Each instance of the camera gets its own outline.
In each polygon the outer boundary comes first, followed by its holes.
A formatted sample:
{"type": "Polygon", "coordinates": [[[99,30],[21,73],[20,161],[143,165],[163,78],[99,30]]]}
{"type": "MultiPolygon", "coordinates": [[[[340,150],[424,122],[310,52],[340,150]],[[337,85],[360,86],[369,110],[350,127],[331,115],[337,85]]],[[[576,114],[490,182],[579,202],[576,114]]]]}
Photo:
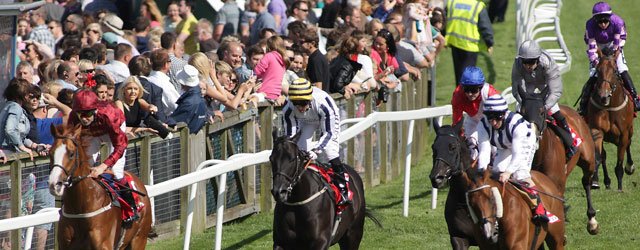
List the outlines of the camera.
{"type": "Polygon", "coordinates": [[[382,102],[387,103],[389,95],[389,90],[387,86],[382,84],[378,91],[378,94],[377,99],[382,102]]]}

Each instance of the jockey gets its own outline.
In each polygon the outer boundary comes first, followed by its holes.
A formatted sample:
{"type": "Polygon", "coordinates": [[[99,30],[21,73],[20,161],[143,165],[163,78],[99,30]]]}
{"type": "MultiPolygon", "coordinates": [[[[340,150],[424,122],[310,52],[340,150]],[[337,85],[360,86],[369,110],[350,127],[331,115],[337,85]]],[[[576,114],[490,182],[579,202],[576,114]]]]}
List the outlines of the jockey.
{"type": "Polygon", "coordinates": [[[499,175],[499,181],[505,183],[510,179],[514,179],[519,182],[528,183],[528,188],[523,189],[527,194],[528,202],[532,208],[533,214],[533,221],[536,223],[545,223],[549,221],[546,211],[538,194],[535,190],[535,184],[532,179],[530,174],[533,157],[537,148],[536,136],[532,130],[531,124],[527,121],[519,114],[508,110],[508,106],[504,98],[499,95],[494,95],[485,100],[483,105],[484,117],[477,126],[479,145],[478,170],[482,171],[486,170],[490,162],[492,146],[497,148],[492,170],[499,175]]]}
{"type": "Polygon", "coordinates": [[[628,67],[624,55],[623,48],[626,42],[627,34],[624,20],[619,16],[612,13],[612,9],[607,2],[598,2],[593,7],[592,12],[592,16],[586,23],[586,31],[583,39],[588,46],[587,55],[590,62],[590,77],[584,87],[579,109],[582,116],[586,115],[586,105],[590,95],[591,90],[597,79],[597,75],[596,67],[599,62],[597,51],[598,47],[602,50],[606,48],[614,52],[620,51],[616,61],[618,72],[623,80],[624,86],[630,93],[635,107],[635,111],[640,110],[640,100],[628,71],[628,67]]]}
{"type": "MultiPolygon", "coordinates": [[[[78,124],[82,125],[82,133],[91,136],[86,136],[82,144],[87,146],[86,152],[89,157],[90,165],[94,166],[91,171],[90,177],[96,178],[106,170],[111,169],[116,179],[122,187],[131,188],[124,177],[125,156],[128,140],[125,132],[126,126],[124,113],[111,102],[99,101],[97,96],[92,90],[80,90],[74,94],[73,107],[69,119],[70,126],[74,126],[78,124]],[[98,164],[100,157],[100,147],[103,142],[107,143],[111,152],[104,162],[98,164]]],[[[123,192],[123,199],[129,203],[135,215],[125,221],[133,221],[137,219],[137,211],[133,197],[131,192],[123,192]]]]}
{"type": "MultiPolygon", "coordinates": [[[[484,74],[480,68],[473,66],[469,66],[463,70],[460,83],[454,91],[451,102],[453,111],[453,120],[452,125],[454,126],[463,119],[463,111],[468,114],[470,119],[466,119],[463,121],[463,125],[465,136],[470,147],[475,147],[477,144],[477,133],[476,129],[477,125],[483,116],[482,109],[482,101],[488,98],[488,97],[500,93],[490,84],[485,82],[484,74]]],[[[476,150],[471,150],[472,154],[472,159],[477,159],[476,150]]]]}
{"type": "Polygon", "coordinates": [[[573,140],[571,137],[571,131],[565,118],[560,111],[558,103],[563,91],[563,87],[558,66],[548,53],[542,50],[535,41],[527,40],[520,45],[518,52],[518,56],[514,61],[512,68],[512,93],[518,103],[522,103],[522,98],[521,93],[529,93],[533,94],[542,93],[548,91],[545,97],[545,109],[550,112],[557,123],[557,125],[567,131],[567,135],[560,135],[567,152],[567,158],[571,157],[576,153],[577,149],[573,144],[573,140]]]}
{"type": "Polygon", "coordinates": [[[289,86],[288,95],[288,99],[283,108],[284,123],[287,136],[291,137],[300,131],[302,135],[297,143],[301,150],[306,150],[309,154],[311,159],[317,159],[319,154],[323,153],[329,161],[334,172],[338,177],[336,180],[342,196],[342,200],[339,206],[350,202],[348,198],[348,192],[344,175],[345,170],[340,159],[339,154],[340,117],[338,108],[334,101],[327,93],[320,89],[312,86],[309,81],[303,78],[298,78],[289,86]],[[323,132],[316,145],[311,145],[314,132],[319,129],[323,132]]]}

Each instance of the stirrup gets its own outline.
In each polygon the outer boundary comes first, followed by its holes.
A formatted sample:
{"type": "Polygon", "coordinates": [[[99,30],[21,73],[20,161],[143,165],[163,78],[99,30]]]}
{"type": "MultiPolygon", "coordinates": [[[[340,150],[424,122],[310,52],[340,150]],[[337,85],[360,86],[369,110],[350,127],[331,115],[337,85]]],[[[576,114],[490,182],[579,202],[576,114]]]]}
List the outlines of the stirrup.
{"type": "Polygon", "coordinates": [[[340,191],[341,198],[340,202],[337,203],[338,206],[347,205],[352,203],[353,202],[349,199],[348,198],[348,193],[346,196],[341,192],[340,191]]]}
{"type": "Polygon", "coordinates": [[[547,223],[549,222],[549,218],[545,215],[534,214],[532,218],[532,220],[534,223],[535,224],[542,224],[547,223]]]}

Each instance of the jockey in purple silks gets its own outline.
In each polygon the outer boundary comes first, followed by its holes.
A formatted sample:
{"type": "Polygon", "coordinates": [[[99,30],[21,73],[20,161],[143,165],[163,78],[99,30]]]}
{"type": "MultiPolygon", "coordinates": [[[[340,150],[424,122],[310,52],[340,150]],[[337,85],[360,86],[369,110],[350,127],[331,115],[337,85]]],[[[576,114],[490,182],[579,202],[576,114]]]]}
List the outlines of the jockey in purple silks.
{"type": "Polygon", "coordinates": [[[597,51],[598,47],[602,50],[607,49],[614,52],[619,50],[620,52],[616,62],[619,73],[623,81],[625,88],[631,93],[636,112],[640,109],[640,102],[635,87],[629,74],[623,51],[627,35],[625,24],[623,19],[619,16],[613,13],[611,8],[607,2],[598,2],[593,7],[592,12],[592,16],[586,23],[586,30],[584,39],[588,47],[587,54],[590,61],[590,77],[583,89],[583,93],[579,109],[580,114],[584,116],[586,113],[586,106],[591,90],[597,79],[596,67],[599,61],[597,51]]]}

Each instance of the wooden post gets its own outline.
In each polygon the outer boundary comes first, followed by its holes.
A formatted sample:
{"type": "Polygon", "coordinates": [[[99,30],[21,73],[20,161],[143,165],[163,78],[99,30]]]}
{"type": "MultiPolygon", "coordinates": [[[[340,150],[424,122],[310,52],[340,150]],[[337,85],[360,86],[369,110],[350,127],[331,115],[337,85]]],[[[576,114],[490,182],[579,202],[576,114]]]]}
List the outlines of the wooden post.
{"type": "Polygon", "coordinates": [[[151,175],[151,145],[150,141],[152,136],[150,135],[146,135],[141,139],[140,152],[140,170],[139,177],[146,186],[150,183],[151,175]]]}
{"type": "MultiPolygon", "coordinates": [[[[393,126],[388,122],[382,122],[378,124],[380,127],[379,132],[378,141],[377,141],[380,153],[380,177],[381,183],[386,183],[390,181],[392,176],[392,170],[390,164],[388,164],[388,160],[390,156],[387,151],[390,149],[392,144],[387,142],[387,141],[391,135],[386,131],[393,126]]],[[[378,109],[381,113],[387,111],[388,104],[381,104],[378,109]]]]}
{"type": "MultiPolygon", "coordinates": [[[[11,183],[11,217],[17,217],[21,216],[22,198],[22,169],[24,165],[20,159],[15,159],[11,165],[10,175],[11,183]]],[[[21,229],[10,231],[11,250],[16,250],[21,249],[22,244],[21,241],[21,229]]]]}
{"type": "MultiPolygon", "coordinates": [[[[256,205],[256,167],[257,166],[252,166],[244,169],[244,182],[245,198],[248,204],[256,205]]],[[[246,153],[256,153],[255,146],[256,139],[255,134],[255,118],[245,122],[243,126],[243,132],[244,136],[243,145],[243,151],[246,153]]]]}
{"type": "MultiPolygon", "coordinates": [[[[375,169],[373,165],[373,144],[374,128],[370,127],[370,128],[364,131],[364,143],[363,148],[364,152],[364,160],[363,164],[365,167],[365,188],[375,186],[380,183],[379,178],[380,174],[375,169]]],[[[373,113],[373,108],[370,95],[366,95],[363,100],[365,107],[365,115],[373,113]]]]}
{"type": "MultiPolygon", "coordinates": [[[[357,169],[357,164],[355,156],[356,149],[354,144],[357,137],[347,141],[347,152],[346,163],[347,163],[357,169]]],[[[341,119],[356,118],[356,108],[357,102],[354,100],[356,100],[356,96],[355,96],[345,101],[347,102],[346,111],[347,115],[349,115],[352,117],[341,117],[341,119]]],[[[364,183],[365,181],[365,187],[367,182],[366,177],[365,176],[364,183]]],[[[349,124],[349,126],[353,125],[354,124],[349,124]]]]}
{"type": "MultiPolygon", "coordinates": [[[[260,132],[260,142],[261,150],[268,150],[273,148],[273,137],[272,139],[273,123],[272,118],[274,113],[274,109],[271,105],[260,109],[260,123],[261,127],[260,132]]],[[[260,179],[261,184],[260,193],[260,211],[271,211],[273,205],[272,196],[270,190],[272,185],[271,172],[271,167],[269,163],[265,163],[260,165],[261,174],[260,179]]]]}

